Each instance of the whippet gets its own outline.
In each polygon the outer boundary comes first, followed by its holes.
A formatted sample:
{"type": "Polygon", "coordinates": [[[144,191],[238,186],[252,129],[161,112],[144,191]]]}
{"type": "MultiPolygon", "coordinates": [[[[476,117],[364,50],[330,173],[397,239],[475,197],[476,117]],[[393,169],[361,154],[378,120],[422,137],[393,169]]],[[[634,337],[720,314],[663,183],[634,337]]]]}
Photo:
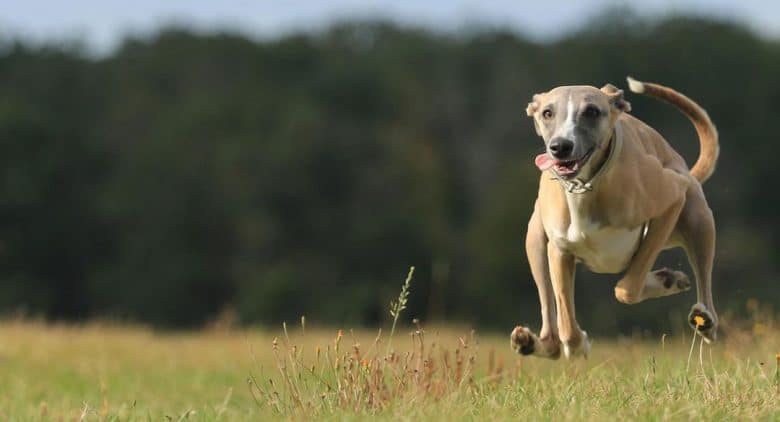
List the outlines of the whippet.
{"type": "Polygon", "coordinates": [[[712,298],[711,281],[715,242],[715,224],[701,185],[713,173],[719,152],[717,131],[704,109],[682,94],[665,86],[637,81],[628,77],[630,91],[661,99],[677,107],[694,125],[700,141],[700,156],[690,171],[681,156],[651,127],[629,114],[630,107],[622,91],[609,83],[600,89],[589,86],[562,86],[534,96],[526,111],[533,119],[536,133],[544,139],[546,152],[536,157],[535,164],[541,171],[539,189],[526,238],[526,251],[541,303],[542,327],[538,336],[525,327],[517,326],[511,334],[511,345],[520,354],[558,358],[562,347],[565,356],[589,355],[590,343],[587,333],[580,328],[575,318],[574,289],[575,265],[580,262],[596,273],[623,274],[613,290],[617,300],[628,305],[689,290],[690,282],[684,273],[666,268],[651,270],[661,250],[679,246],[685,250],[694,274],[697,290],[697,302],[690,311],[688,321],[707,342],[715,340],[718,321],[712,298]]]}

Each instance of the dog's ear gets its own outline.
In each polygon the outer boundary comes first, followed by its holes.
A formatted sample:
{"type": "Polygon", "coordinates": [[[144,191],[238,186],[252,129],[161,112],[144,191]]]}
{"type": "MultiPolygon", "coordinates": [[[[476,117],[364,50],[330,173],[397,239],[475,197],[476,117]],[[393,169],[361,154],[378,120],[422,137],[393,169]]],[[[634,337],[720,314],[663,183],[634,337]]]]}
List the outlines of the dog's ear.
{"type": "Polygon", "coordinates": [[[532,101],[528,103],[526,110],[527,115],[532,117],[538,110],[541,100],[541,94],[536,94],[532,97],[532,101]]]}
{"type": "Polygon", "coordinates": [[[613,85],[609,83],[608,83],[599,89],[607,95],[611,95],[616,93],[620,91],[620,89],[613,85]]]}
{"type": "Polygon", "coordinates": [[[602,92],[606,94],[608,98],[610,103],[618,110],[622,112],[627,112],[631,111],[631,106],[629,102],[624,99],[624,94],[623,90],[619,89],[611,84],[605,84],[601,89],[602,92]]]}

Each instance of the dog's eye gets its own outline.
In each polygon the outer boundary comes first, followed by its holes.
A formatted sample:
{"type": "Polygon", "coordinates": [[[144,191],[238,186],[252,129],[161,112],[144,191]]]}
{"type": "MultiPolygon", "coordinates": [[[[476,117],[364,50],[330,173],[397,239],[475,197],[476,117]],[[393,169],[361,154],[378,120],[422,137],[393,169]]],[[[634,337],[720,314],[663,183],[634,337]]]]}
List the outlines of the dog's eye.
{"type": "Polygon", "coordinates": [[[547,120],[551,119],[553,117],[553,113],[551,109],[545,109],[542,113],[542,117],[547,120]]]}
{"type": "Polygon", "coordinates": [[[593,106],[588,106],[584,109],[583,114],[583,116],[587,117],[592,118],[598,117],[601,113],[599,109],[593,106]]]}

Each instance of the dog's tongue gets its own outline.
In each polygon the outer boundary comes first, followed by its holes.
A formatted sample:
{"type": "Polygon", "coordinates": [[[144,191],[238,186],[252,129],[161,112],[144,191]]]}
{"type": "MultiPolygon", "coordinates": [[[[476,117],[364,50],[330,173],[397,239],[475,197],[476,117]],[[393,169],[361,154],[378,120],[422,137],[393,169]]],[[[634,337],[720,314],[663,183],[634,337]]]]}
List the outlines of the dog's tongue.
{"type": "Polygon", "coordinates": [[[545,171],[554,165],[555,161],[551,158],[545,153],[538,155],[535,159],[535,164],[541,171],[545,171]]]}

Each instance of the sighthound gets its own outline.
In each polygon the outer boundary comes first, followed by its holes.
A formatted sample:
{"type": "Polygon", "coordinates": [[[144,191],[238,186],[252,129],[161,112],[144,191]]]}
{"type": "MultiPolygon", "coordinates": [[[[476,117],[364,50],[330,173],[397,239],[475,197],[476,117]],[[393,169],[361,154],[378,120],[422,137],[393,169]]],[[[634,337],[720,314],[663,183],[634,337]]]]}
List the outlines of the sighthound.
{"type": "Polygon", "coordinates": [[[711,281],[715,242],[715,227],[712,213],[706,201],[701,184],[713,173],[719,152],[717,131],[704,110],[692,100],[670,88],[627,78],[631,91],[664,100],[678,108],[693,124],[700,140],[700,156],[690,171],[681,156],[651,127],[629,114],[630,107],[622,91],[609,83],[600,89],[589,86],[562,86],[534,96],[526,111],[533,118],[536,131],[544,140],[546,152],[536,157],[535,164],[542,171],[538,195],[526,236],[526,251],[541,303],[542,327],[538,336],[524,326],[516,326],[511,335],[511,346],[520,354],[552,358],[589,355],[590,343],[587,333],[576,322],[574,300],[575,263],[580,262],[596,273],[623,274],[614,290],[616,299],[626,305],[690,290],[691,284],[685,273],[666,268],[652,269],[660,252],[665,248],[681,247],[685,250],[695,278],[697,297],[688,317],[689,322],[707,342],[715,341],[718,321],[712,298],[711,281]]]}

